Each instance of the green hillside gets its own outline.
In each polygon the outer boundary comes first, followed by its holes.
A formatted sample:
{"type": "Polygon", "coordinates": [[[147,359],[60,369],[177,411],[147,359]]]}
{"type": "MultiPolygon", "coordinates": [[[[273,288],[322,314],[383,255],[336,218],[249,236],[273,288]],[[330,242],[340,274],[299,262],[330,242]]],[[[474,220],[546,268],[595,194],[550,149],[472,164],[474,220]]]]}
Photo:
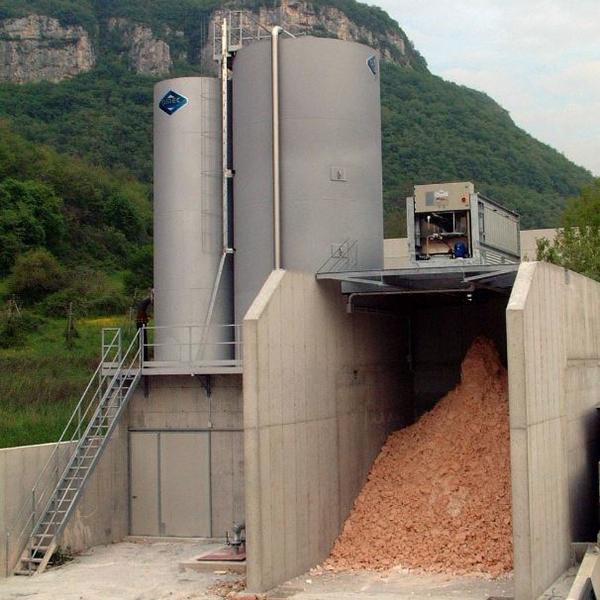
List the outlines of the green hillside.
{"type": "MultiPolygon", "coordinates": [[[[101,327],[119,325],[132,328],[131,319],[125,317],[136,292],[141,294],[150,283],[152,267],[152,88],[157,78],[133,73],[124,40],[107,24],[113,16],[152,27],[152,35],[168,44],[174,64],[169,76],[212,73],[213,65],[205,53],[211,15],[216,7],[278,8],[278,0],[25,0],[0,0],[0,20],[34,13],[58,18],[61,24],[85,27],[95,50],[95,69],[60,83],[0,83],[0,371],[11,376],[0,377],[0,446],[55,440],[96,361],[101,327]],[[67,312],[74,315],[77,331],[66,336],[67,312]]],[[[516,127],[506,111],[484,94],[445,81],[429,73],[426,62],[400,28],[383,10],[350,0],[309,0],[298,5],[316,13],[334,8],[359,27],[358,42],[371,32],[374,43],[391,60],[382,67],[383,178],[387,236],[404,236],[404,200],[414,184],[443,180],[473,180],[480,190],[520,211],[526,228],[558,225],[558,216],[567,200],[593,179],[589,173],[516,127]]],[[[332,35],[323,25],[316,25],[313,35],[332,35]]]]}
{"type": "MultiPolygon", "coordinates": [[[[408,41],[408,65],[385,64],[382,71],[382,106],[386,234],[403,235],[403,203],[413,184],[440,180],[473,180],[479,189],[520,212],[524,227],[555,227],[566,199],[576,194],[581,186],[591,181],[590,174],[518,128],[505,110],[484,94],[443,80],[429,73],[424,61],[408,41]]],[[[44,82],[24,85],[0,84],[0,113],[12,121],[15,128],[29,140],[50,145],[62,152],[77,156],[92,164],[131,174],[144,183],[152,183],[151,105],[153,78],[136,75],[129,70],[121,48],[105,27],[107,17],[116,16],[151,25],[156,35],[168,39],[174,55],[198,57],[175,61],[174,74],[200,73],[212,67],[200,57],[199,49],[206,40],[206,28],[211,12],[219,3],[214,0],[185,0],[175,4],[161,0],[0,0],[0,17],[21,15],[34,11],[57,17],[63,22],[81,24],[92,32],[97,48],[98,66],[91,72],[57,84],[44,82]],[[186,35],[176,39],[164,33],[180,26],[186,35]]],[[[359,24],[381,34],[405,34],[384,11],[349,0],[314,0],[313,6],[335,6],[359,24]]],[[[228,4],[250,8],[274,5],[263,0],[248,0],[228,4]]]]}
{"type": "Polygon", "coordinates": [[[46,146],[27,141],[5,122],[0,121],[0,276],[7,274],[19,256],[30,250],[41,247],[48,249],[64,266],[71,267],[86,265],[109,271],[124,267],[140,246],[149,242],[151,231],[151,208],[149,187],[139,182],[125,171],[118,172],[92,166],[81,159],[57,152],[46,146]]]}
{"type": "Polygon", "coordinates": [[[566,199],[577,194],[581,187],[592,180],[590,172],[574,164],[552,148],[538,141],[515,125],[507,111],[483,93],[445,81],[431,74],[406,70],[392,64],[384,64],[382,70],[382,119],[385,204],[391,226],[394,221],[392,215],[395,210],[402,210],[404,198],[411,193],[411,185],[452,180],[472,180],[479,190],[521,213],[523,228],[556,227],[566,199]]]}

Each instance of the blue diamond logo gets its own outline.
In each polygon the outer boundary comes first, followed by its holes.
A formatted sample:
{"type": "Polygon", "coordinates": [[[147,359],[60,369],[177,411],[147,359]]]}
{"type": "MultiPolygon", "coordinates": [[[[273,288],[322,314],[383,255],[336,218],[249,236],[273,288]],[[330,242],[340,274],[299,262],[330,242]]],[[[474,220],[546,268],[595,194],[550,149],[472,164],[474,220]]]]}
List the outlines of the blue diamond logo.
{"type": "Polygon", "coordinates": [[[177,111],[185,106],[188,102],[188,98],[172,90],[170,90],[161,100],[159,103],[159,108],[163,111],[169,115],[173,114],[177,111]]]}
{"type": "Polygon", "coordinates": [[[378,64],[377,57],[373,55],[367,59],[367,65],[374,76],[376,76],[378,72],[378,64]]]}

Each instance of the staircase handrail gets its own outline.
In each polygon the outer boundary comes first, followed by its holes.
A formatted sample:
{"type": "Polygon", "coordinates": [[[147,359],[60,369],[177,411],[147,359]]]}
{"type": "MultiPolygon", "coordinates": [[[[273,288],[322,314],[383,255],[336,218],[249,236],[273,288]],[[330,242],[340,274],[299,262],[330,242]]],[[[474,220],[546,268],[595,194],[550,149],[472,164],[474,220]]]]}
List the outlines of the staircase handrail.
{"type": "MultiPolygon", "coordinates": [[[[130,375],[135,363],[142,357],[141,346],[141,335],[139,329],[124,354],[120,359],[114,374],[109,384],[103,394],[92,417],[89,421],[83,434],[80,438],[78,445],[71,454],[60,476],[57,480],[57,484],[64,478],[76,459],[79,447],[83,441],[91,434],[95,425],[95,421],[99,411],[109,397],[121,392],[123,388],[125,380],[130,375]],[[125,364],[129,358],[131,351],[135,346],[136,350],[131,359],[125,371],[125,364]]],[[[34,522],[32,529],[33,532],[49,510],[52,499],[51,493],[46,503],[40,513],[37,522],[34,522]]],[[[141,375],[141,361],[138,367],[138,376],[141,375]]],[[[58,535],[62,531],[57,531],[58,535]]]]}
{"type": "MultiPolygon", "coordinates": [[[[64,470],[60,465],[60,449],[63,444],[67,444],[81,438],[83,434],[82,427],[89,415],[92,407],[98,405],[97,398],[101,401],[107,391],[114,382],[134,343],[139,344],[139,331],[134,337],[126,353],[121,355],[121,330],[117,330],[103,352],[100,362],[81,396],[48,459],[40,471],[31,489],[31,493],[17,513],[6,533],[5,557],[6,561],[6,575],[10,573],[9,565],[11,556],[10,547],[12,538],[14,543],[22,539],[26,531],[34,528],[37,520],[36,515],[40,514],[39,508],[46,505],[64,470]],[[119,365],[110,381],[110,385],[106,386],[109,375],[103,373],[103,367],[106,362],[118,363],[119,365]],[[88,398],[89,393],[96,380],[97,385],[93,394],[88,398]]],[[[26,543],[19,549],[18,556],[23,550],[26,543]]]]}

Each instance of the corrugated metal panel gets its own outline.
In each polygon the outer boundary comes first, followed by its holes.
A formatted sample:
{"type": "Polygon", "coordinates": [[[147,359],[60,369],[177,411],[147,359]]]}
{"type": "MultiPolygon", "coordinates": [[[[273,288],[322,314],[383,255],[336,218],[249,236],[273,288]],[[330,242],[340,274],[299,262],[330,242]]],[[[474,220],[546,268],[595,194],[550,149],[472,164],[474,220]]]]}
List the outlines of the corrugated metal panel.
{"type": "Polygon", "coordinates": [[[505,252],[515,258],[520,257],[519,246],[519,225],[518,220],[513,214],[487,202],[480,200],[480,208],[479,212],[480,220],[483,216],[483,221],[480,225],[480,244],[491,247],[501,252],[505,252]],[[483,205],[483,212],[481,209],[483,205]]]}
{"type": "Polygon", "coordinates": [[[482,264],[490,265],[503,264],[507,264],[515,261],[514,257],[505,253],[499,252],[485,247],[481,249],[482,264]]]}

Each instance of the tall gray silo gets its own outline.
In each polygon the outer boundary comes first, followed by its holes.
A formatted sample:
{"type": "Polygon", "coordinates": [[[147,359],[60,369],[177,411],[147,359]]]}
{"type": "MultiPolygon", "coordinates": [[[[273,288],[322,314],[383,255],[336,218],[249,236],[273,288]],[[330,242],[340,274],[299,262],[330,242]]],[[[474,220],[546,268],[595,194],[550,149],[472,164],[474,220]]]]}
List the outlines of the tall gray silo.
{"type": "MultiPolygon", "coordinates": [[[[324,270],[352,269],[380,269],[383,265],[382,181],[379,61],[376,51],[364,45],[331,39],[309,37],[283,38],[279,42],[279,84],[282,268],[315,273],[324,265],[324,270]],[[331,257],[337,253],[347,257],[341,261],[331,257]]],[[[235,304],[236,322],[240,321],[273,267],[273,214],[271,43],[263,40],[238,51],[233,64],[233,144],[234,170],[235,304]]]]}
{"type": "Polygon", "coordinates": [[[206,333],[204,328],[222,251],[222,195],[221,92],[218,78],[187,77],[161,81],[154,88],[154,283],[155,291],[156,359],[173,361],[197,361],[229,358],[232,349],[217,343],[229,340],[232,330],[214,326],[233,323],[231,271],[224,272],[211,321],[213,325],[206,333]],[[203,340],[208,345],[201,347],[203,340]]]}

